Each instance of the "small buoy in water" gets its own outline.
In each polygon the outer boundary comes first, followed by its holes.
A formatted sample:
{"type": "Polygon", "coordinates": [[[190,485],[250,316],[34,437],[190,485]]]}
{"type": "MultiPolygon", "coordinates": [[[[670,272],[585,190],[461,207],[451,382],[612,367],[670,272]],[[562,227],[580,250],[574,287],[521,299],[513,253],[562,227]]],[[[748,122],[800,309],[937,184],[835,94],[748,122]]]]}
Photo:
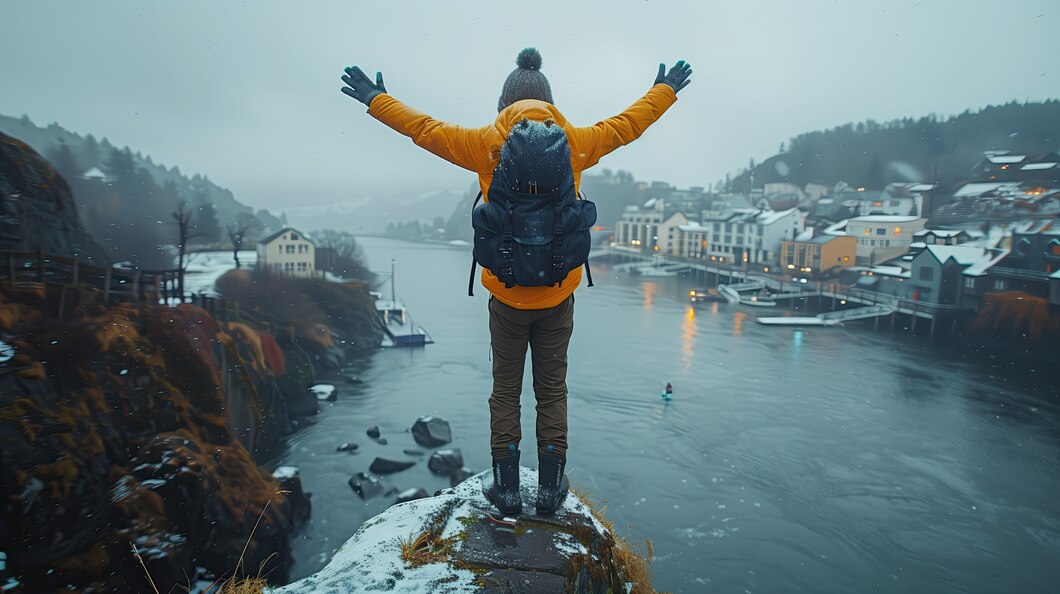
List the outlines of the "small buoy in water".
{"type": "Polygon", "coordinates": [[[673,395],[673,389],[672,384],[668,382],[663,393],[661,394],[661,398],[666,401],[671,400],[673,395]]]}

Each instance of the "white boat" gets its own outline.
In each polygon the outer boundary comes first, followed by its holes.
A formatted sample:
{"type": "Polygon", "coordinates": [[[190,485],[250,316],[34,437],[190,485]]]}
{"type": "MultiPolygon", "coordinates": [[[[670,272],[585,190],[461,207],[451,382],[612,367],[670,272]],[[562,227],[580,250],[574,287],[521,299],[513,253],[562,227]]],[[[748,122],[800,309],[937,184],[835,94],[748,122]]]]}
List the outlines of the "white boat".
{"type": "Polygon", "coordinates": [[[741,301],[741,297],[738,292],[727,285],[719,285],[718,288],[718,292],[730,303],[737,303],[741,301]]]}
{"type": "Polygon", "coordinates": [[[778,304],[773,299],[767,296],[757,295],[752,295],[748,297],[741,297],[739,301],[741,305],[745,305],[759,307],[774,307],[778,304]]]}
{"type": "MultiPolygon", "coordinates": [[[[404,304],[395,298],[394,277],[395,267],[393,259],[391,265],[391,298],[388,302],[377,298],[375,306],[381,318],[384,335],[381,346],[386,347],[401,347],[422,346],[428,344],[433,344],[433,340],[423,327],[414,324],[404,304]]],[[[373,296],[380,295],[374,292],[373,296]]]]}

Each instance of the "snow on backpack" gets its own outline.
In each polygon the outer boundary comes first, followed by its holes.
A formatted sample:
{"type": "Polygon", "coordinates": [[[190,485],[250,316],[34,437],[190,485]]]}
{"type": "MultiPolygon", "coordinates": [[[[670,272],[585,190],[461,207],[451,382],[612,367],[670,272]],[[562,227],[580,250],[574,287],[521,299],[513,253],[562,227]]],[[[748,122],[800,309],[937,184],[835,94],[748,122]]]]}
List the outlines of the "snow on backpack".
{"type": "Polygon", "coordinates": [[[501,148],[499,161],[488,189],[488,201],[479,205],[480,193],[472,209],[473,243],[473,259],[468,295],[473,295],[476,263],[488,269],[507,287],[558,286],[572,270],[585,265],[589,287],[593,284],[588,262],[591,240],[590,230],[597,220],[596,204],[576,196],[568,140],[562,128],[551,120],[540,122],[523,119],[514,126],[501,148]]]}

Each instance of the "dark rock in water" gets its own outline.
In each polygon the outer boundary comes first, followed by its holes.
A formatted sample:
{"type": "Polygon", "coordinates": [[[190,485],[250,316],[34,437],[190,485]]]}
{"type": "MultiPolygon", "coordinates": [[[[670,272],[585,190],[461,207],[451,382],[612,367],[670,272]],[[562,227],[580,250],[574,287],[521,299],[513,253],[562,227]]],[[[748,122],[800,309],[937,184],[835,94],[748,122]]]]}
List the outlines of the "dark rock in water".
{"type": "Polygon", "coordinates": [[[363,380],[357,377],[352,375],[347,375],[349,376],[345,376],[345,379],[348,384],[355,385],[363,383],[363,380]]]}
{"type": "Polygon", "coordinates": [[[342,452],[347,451],[353,453],[358,449],[359,445],[354,443],[348,442],[344,442],[338,446],[337,445],[336,451],[342,452]]]}
{"type": "Polygon", "coordinates": [[[418,418],[411,429],[415,441],[421,446],[430,448],[439,447],[452,441],[450,424],[442,419],[428,416],[418,418]]]}
{"type": "Polygon", "coordinates": [[[358,494],[362,499],[366,500],[379,495],[383,492],[383,487],[378,480],[368,476],[363,473],[359,473],[349,479],[348,484],[354,492],[358,494]]]}
{"type": "Polygon", "coordinates": [[[384,494],[384,496],[389,497],[398,493],[398,489],[395,487],[391,487],[391,488],[387,490],[384,494]]]}
{"type": "Polygon", "coordinates": [[[428,462],[428,467],[432,473],[443,475],[450,475],[463,467],[463,458],[460,449],[450,449],[448,450],[439,450],[433,453],[428,462]]]}
{"type": "Polygon", "coordinates": [[[304,389],[304,385],[299,385],[294,379],[286,376],[282,376],[276,379],[280,389],[284,396],[289,413],[293,417],[307,417],[319,414],[319,405],[317,397],[311,391],[304,389]]]}
{"type": "Polygon", "coordinates": [[[388,445],[388,440],[385,438],[381,437],[375,440],[379,445],[388,445]]]}
{"type": "Polygon", "coordinates": [[[414,500],[429,497],[428,492],[422,488],[417,488],[415,489],[409,489],[398,493],[396,503],[403,503],[414,500]]]}
{"type": "Polygon", "coordinates": [[[455,487],[475,474],[474,471],[466,467],[463,467],[456,470],[451,474],[450,479],[451,486],[455,487]]]}
{"type": "Polygon", "coordinates": [[[402,451],[407,455],[412,456],[421,456],[425,454],[426,453],[420,450],[410,449],[406,449],[402,451]]]}
{"type": "Polygon", "coordinates": [[[372,426],[367,429],[367,436],[374,439],[378,439],[381,434],[378,426],[372,426]]]}
{"type": "Polygon", "coordinates": [[[395,473],[409,468],[415,464],[415,461],[400,461],[381,457],[377,457],[372,463],[369,469],[372,473],[383,475],[395,473]]]}
{"type": "Polygon", "coordinates": [[[299,469],[295,467],[286,466],[277,468],[273,473],[273,477],[279,481],[279,490],[286,491],[285,500],[290,503],[292,517],[299,523],[307,521],[311,512],[310,494],[303,492],[299,469]]]}

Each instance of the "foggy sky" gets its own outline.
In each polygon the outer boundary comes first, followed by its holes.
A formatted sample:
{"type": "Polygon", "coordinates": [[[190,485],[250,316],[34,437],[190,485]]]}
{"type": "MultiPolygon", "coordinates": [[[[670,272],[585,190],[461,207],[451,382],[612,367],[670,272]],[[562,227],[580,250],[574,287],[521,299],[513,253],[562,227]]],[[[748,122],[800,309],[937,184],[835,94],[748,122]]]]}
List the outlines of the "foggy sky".
{"type": "Polygon", "coordinates": [[[1060,9],[1054,1],[870,1],[678,2],[640,1],[566,2],[215,2],[183,0],[179,2],[0,0],[0,114],[30,117],[40,126],[56,121],[68,129],[129,146],[187,174],[198,172],[233,191],[241,202],[270,209],[341,201],[364,195],[436,188],[467,189],[474,175],[422,151],[366,114],[364,106],[340,93],[342,67],[357,64],[369,73],[382,70],[390,94],[434,117],[471,127],[492,122],[501,85],[521,47],[539,47],[557,106],[575,125],[587,125],[620,112],[652,85],[659,62],[690,61],[695,73],[674,107],[643,138],[605,158],[598,167],[629,170],[639,179],[705,186],[746,165],[774,154],[780,143],[800,133],[860,120],[957,113],[1011,100],[1039,100],[1060,96],[1060,9]]]}

